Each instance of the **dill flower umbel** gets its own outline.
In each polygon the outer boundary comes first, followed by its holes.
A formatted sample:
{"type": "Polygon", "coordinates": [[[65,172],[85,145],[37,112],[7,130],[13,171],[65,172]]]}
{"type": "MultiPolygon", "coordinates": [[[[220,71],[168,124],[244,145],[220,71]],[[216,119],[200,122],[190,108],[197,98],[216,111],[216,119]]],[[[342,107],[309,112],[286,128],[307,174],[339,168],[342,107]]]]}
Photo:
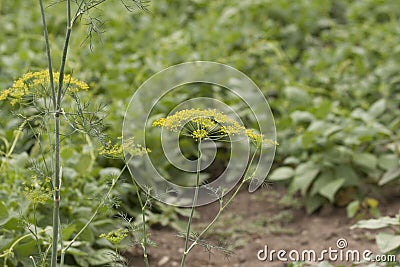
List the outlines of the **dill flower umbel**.
{"type": "Polygon", "coordinates": [[[110,232],[106,234],[104,234],[104,233],[99,236],[101,238],[105,238],[112,243],[116,245],[120,243],[122,240],[128,236],[128,230],[119,228],[119,229],[110,232]]]}
{"type": "Polygon", "coordinates": [[[278,145],[278,143],[277,142],[270,139],[264,138],[264,136],[262,134],[258,133],[253,129],[246,129],[245,134],[246,132],[246,134],[250,140],[250,141],[254,143],[256,147],[263,146],[268,147],[266,146],[278,145]]]}
{"type": "Polygon", "coordinates": [[[25,197],[33,203],[36,204],[42,204],[51,199],[51,187],[50,189],[51,178],[49,177],[45,178],[43,182],[39,180],[37,176],[32,176],[32,181],[29,185],[25,182],[21,183],[24,187],[24,193],[25,197]]]}
{"type": "MultiPolygon", "coordinates": [[[[48,70],[44,70],[36,72],[29,72],[25,74],[20,78],[14,81],[13,85],[9,88],[0,93],[0,100],[4,100],[8,98],[12,98],[13,99],[9,102],[13,105],[21,101],[22,98],[33,93],[37,97],[42,97],[48,95],[49,80],[50,82],[48,70]]],[[[64,74],[64,83],[67,87],[67,90],[72,93],[75,93],[81,90],[88,90],[89,86],[85,82],[78,80],[74,78],[68,74],[64,74]]],[[[59,72],[53,72],[54,79],[54,83],[58,85],[59,72]]]]}
{"type": "MultiPolygon", "coordinates": [[[[102,146],[99,152],[100,155],[111,158],[119,158],[123,157],[123,152],[124,152],[131,155],[132,156],[143,156],[143,155],[151,152],[151,150],[142,146],[142,145],[138,144],[134,142],[134,138],[130,138],[121,143],[117,143],[113,144],[110,140],[102,146]]],[[[121,137],[118,139],[122,139],[121,137]]]]}
{"type": "Polygon", "coordinates": [[[182,134],[193,138],[197,140],[208,139],[216,140],[227,136],[243,134],[246,128],[235,120],[230,118],[225,114],[214,109],[186,109],[177,112],[165,118],[161,118],[153,122],[152,127],[163,127],[171,131],[177,132],[182,130],[182,134]]]}
{"type": "Polygon", "coordinates": [[[153,127],[163,127],[174,132],[179,132],[183,135],[191,137],[198,141],[206,139],[217,140],[224,138],[224,137],[238,135],[247,136],[249,139],[256,147],[278,145],[277,142],[266,138],[261,134],[252,129],[248,129],[235,120],[230,118],[225,114],[214,109],[186,109],[177,112],[169,116],[155,120],[152,124],[153,127]]]}

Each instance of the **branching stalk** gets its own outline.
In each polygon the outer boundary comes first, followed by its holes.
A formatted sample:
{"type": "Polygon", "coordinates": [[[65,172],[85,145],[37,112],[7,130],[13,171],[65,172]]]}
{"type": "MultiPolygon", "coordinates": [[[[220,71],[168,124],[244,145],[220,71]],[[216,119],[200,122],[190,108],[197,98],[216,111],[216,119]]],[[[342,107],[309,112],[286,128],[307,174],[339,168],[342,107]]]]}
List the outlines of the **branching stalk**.
{"type": "MultiPolygon", "coordinates": [[[[253,154],[247,167],[245,173],[241,182],[232,195],[227,201],[224,205],[221,200],[220,205],[220,207],[218,212],[214,218],[203,230],[196,238],[188,249],[184,249],[186,254],[190,252],[198,242],[203,235],[210,229],[219,218],[223,211],[232,201],[236,196],[242,187],[250,177],[248,176],[249,174],[250,169],[253,162],[257,153],[259,147],[257,147],[253,154]]],[[[182,264],[181,267],[183,266],[182,264]]]]}
{"type": "Polygon", "coordinates": [[[42,0],[39,0],[40,7],[42,20],[42,24],[44,33],[44,37],[46,46],[46,50],[48,63],[48,67],[50,84],[52,96],[53,109],[56,110],[56,94],[55,90],[53,73],[52,62],[51,52],[50,47],[48,35],[47,25],[44,11],[43,2],[42,0]]]}
{"type": "MultiPolygon", "coordinates": [[[[184,252],[182,258],[181,265],[179,266],[183,267],[185,265],[186,257],[190,250],[189,249],[190,232],[192,220],[197,202],[198,198],[199,186],[201,163],[201,146],[200,148],[201,143],[201,139],[199,139],[198,144],[198,157],[197,161],[196,178],[196,185],[195,192],[191,209],[191,213],[189,218],[188,220],[185,243],[185,247],[184,252]]],[[[191,245],[192,247],[193,245],[197,240],[191,245]]]]}
{"type": "Polygon", "coordinates": [[[141,208],[142,220],[143,221],[142,226],[142,230],[143,240],[141,241],[141,245],[143,250],[143,254],[145,265],[147,267],[149,267],[149,264],[147,250],[148,243],[147,236],[145,210],[145,205],[144,205],[140,195],[140,190],[133,177],[133,175],[131,175],[132,181],[135,188],[138,200],[141,208]]]}

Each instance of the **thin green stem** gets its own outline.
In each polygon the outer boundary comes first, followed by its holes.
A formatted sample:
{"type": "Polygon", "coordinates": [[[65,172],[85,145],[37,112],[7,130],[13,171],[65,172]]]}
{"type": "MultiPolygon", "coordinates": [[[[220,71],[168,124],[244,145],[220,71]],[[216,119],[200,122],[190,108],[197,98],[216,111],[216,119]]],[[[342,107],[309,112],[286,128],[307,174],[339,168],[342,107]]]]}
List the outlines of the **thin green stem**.
{"type": "Polygon", "coordinates": [[[60,70],[59,77],[58,88],[57,97],[57,101],[56,114],[60,112],[61,112],[61,105],[63,92],[62,91],[64,83],[64,78],[66,62],[68,51],[70,38],[72,30],[71,11],[71,0],[67,0],[67,28],[66,33],[63,50],[62,54],[60,70]]]}
{"type": "Polygon", "coordinates": [[[33,256],[28,257],[30,258],[32,262],[34,267],[37,267],[35,260],[33,257],[33,256]]]}
{"type": "Polygon", "coordinates": [[[135,187],[138,200],[141,208],[142,220],[142,231],[143,239],[141,243],[142,249],[143,249],[143,253],[145,265],[147,267],[149,267],[149,263],[148,259],[147,248],[148,243],[146,229],[146,224],[145,209],[145,205],[144,205],[140,195],[139,188],[135,181],[133,177],[133,175],[131,175],[132,180],[133,184],[135,187]]]}
{"type": "Polygon", "coordinates": [[[242,187],[249,178],[248,175],[252,164],[254,160],[259,147],[257,147],[253,154],[247,167],[245,173],[241,182],[232,195],[224,205],[220,204],[220,208],[218,212],[214,218],[203,230],[196,238],[189,248],[187,249],[187,253],[189,253],[194,247],[198,242],[203,235],[210,229],[219,218],[225,208],[229,205],[239,192],[242,187]]]}
{"type": "Polygon", "coordinates": [[[190,231],[193,217],[198,198],[199,186],[201,163],[201,140],[199,140],[198,143],[198,157],[197,161],[196,178],[196,185],[195,192],[191,209],[191,212],[188,221],[185,239],[185,247],[182,258],[181,265],[179,266],[183,267],[185,265],[186,257],[190,250],[189,249],[190,231]]]}
{"type": "Polygon", "coordinates": [[[36,204],[34,204],[33,207],[33,212],[34,228],[34,233],[36,234],[34,234],[36,241],[38,249],[38,252],[41,254],[42,253],[41,248],[39,241],[38,235],[37,224],[37,217],[36,212],[37,212],[36,208],[36,204]]]}
{"type": "Polygon", "coordinates": [[[62,97],[63,93],[62,91],[64,80],[64,75],[67,56],[71,32],[72,32],[71,17],[71,0],[67,0],[67,27],[65,40],[62,54],[60,70],[58,86],[57,97],[55,108],[54,120],[55,126],[55,167],[53,189],[53,196],[54,200],[53,213],[52,254],[51,261],[51,267],[57,267],[57,259],[59,232],[59,213],[60,207],[61,173],[61,166],[60,143],[60,118],[62,107],[62,97]]]}
{"type": "Polygon", "coordinates": [[[28,121],[29,120],[25,120],[18,128],[15,135],[13,142],[10,148],[5,156],[6,159],[8,159],[11,155],[12,154],[21,135],[24,128],[28,121]]]}
{"type": "MultiPolygon", "coordinates": [[[[4,266],[7,266],[7,261],[9,256],[12,255],[14,247],[20,242],[25,239],[33,235],[30,233],[22,236],[12,243],[10,247],[1,254],[0,253],[0,258],[4,258],[4,266]]],[[[41,233],[45,231],[43,230],[39,232],[41,233]]]]}
{"type": "Polygon", "coordinates": [[[43,2],[42,0],[39,0],[40,7],[42,20],[42,24],[44,33],[44,37],[46,46],[46,50],[48,63],[48,67],[50,84],[52,96],[52,99],[54,111],[56,110],[56,96],[54,82],[53,73],[52,60],[50,47],[48,35],[47,25],[44,11],[43,2]]]}
{"type": "Polygon", "coordinates": [[[44,254],[42,260],[41,267],[45,267],[46,265],[46,260],[48,255],[51,248],[51,245],[49,245],[44,254]]]}
{"type": "Polygon", "coordinates": [[[61,174],[61,167],[60,160],[61,162],[60,149],[60,120],[59,115],[60,114],[56,113],[55,120],[55,139],[56,137],[55,144],[55,168],[53,188],[53,222],[52,245],[51,267],[57,267],[58,240],[59,230],[59,220],[60,200],[60,196],[61,174]]]}

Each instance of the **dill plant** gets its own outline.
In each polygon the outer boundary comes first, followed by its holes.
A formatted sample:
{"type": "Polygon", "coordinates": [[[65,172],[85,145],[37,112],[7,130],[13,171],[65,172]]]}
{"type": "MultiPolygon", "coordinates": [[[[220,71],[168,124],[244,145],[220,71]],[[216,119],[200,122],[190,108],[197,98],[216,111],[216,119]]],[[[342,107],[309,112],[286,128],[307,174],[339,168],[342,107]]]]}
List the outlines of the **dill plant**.
{"type": "Polygon", "coordinates": [[[205,245],[202,238],[215,223],[226,208],[236,196],[244,184],[253,178],[253,172],[251,170],[252,164],[257,154],[262,148],[278,144],[274,141],[266,138],[255,130],[246,128],[238,122],[225,114],[214,109],[186,109],[177,112],[169,116],[155,120],[152,125],[154,127],[160,127],[173,132],[177,132],[181,135],[193,139],[197,144],[197,163],[195,189],[191,209],[186,228],[184,250],[181,262],[181,267],[185,266],[187,256],[196,245],[205,245]],[[231,142],[232,136],[239,136],[246,137],[254,147],[253,151],[241,181],[232,195],[225,201],[221,196],[219,199],[220,204],[218,212],[214,218],[200,233],[192,234],[191,229],[195,208],[197,203],[200,184],[201,160],[202,155],[201,150],[201,143],[206,140],[225,142],[231,142]]]}
{"type": "MultiPolygon", "coordinates": [[[[66,72],[68,54],[72,32],[78,22],[83,18],[87,21],[88,31],[87,38],[90,42],[90,49],[92,49],[92,41],[93,35],[101,33],[98,28],[101,21],[90,13],[108,0],[68,0],[57,3],[65,5],[66,17],[66,27],[64,41],[60,56],[61,60],[58,71],[54,71],[53,60],[44,4],[42,0],[38,0],[43,30],[47,63],[47,70],[26,73],[20,78],[14,81],[14,85],[0,93],[0,100],[8,100],[13,107],[19,106],[22,110],[28,107],[33,107],[34,112],[21,113],[16,114],[24,120],[18,131],[12,146],[7,153],[6,158],[10,157],[23,130],[27,126],[34,131],[35,138],[40,142],[40,138],[32,126],[32,121],[40,121],[40,127],[47,131],[45,135],[54,148],[47,152],[52,152],[51,166],[47,166],[43,155],[43,161],[47,172],[51,174],[52,178],[45,177],[49,186],[39,185],[25,185],[27,197],[34,203],[34,209],[36,213],[36,204],[43,204],[50,192],[53,200],[51,244],[46,251],[45,256],[51,251],[51,267],[56,267],[58,262],[58,251],[61,246],[61,258],[60,265],[64,265],[64,256],[67,251],[93,220],[111,193],[112,189],[125,168],[121,172],[112,182],[109,190],[102,199],[89,220],[68,244],[63,244],[60,221],[60,210],[62,178],[61,150],[63,138],[77,132],[83,134],[90,143],[90,137],[96,137],[105,145],[105,154],[107,149],[102,122],[104,118],[99,114],[102,110],[100,105],[95,111],[88,110],[89,105],[80,101],[79,92],[88,90],[89,86],[66,72]],[[73,129],[68,133],[63,133],[62,123],[73,129]],[[68,95],[70,100],[65,100],[68,95]],[[53,122],[49,123],[50,118],[53,122]]],[[[128,11],[140,10],[147,11],[148,1],[136,0],[120,0],[128,11]]],[[[27,236],[23,236],[15,241],[9,249],[0,256],[6,259],[13,254],[12,248],[27,236]]],[[[31,233],[38,239],[38,233],[36,231],[31,233]]],[[[140,154],[141,149],[137,148],[135,152],[140,154]]],[[[40,265],[45,266],[45,258],[40,265]]],[[[32,258],[33,263],[36,267],[36,261],[32,258]]],[[[111,151],[115,153],[119,151],[111,151]]]]}

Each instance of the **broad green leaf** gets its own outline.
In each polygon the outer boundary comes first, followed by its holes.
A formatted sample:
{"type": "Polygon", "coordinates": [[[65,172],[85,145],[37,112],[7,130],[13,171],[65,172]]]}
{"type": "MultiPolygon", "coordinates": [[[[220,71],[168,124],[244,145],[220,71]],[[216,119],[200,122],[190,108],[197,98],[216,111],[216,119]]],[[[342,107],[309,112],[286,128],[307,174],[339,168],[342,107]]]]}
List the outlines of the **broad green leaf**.
{"type": "Polygon", "coordinates": [[[387,227],[391,225],[399,225],[400,223],[400,216],[394,217],[385,216],[377,219],[361,220],[352,226],[351,225],[351,229],[357,228],[370,229],[378,229],[387,227]]]}
{"type": "Polygon", "coordinates": [[[399,167],[400,159],[396,154],[384,154],[386,155],[381,155],[378,159],[378,166],[386,171],[399,167]]]}
{"type": "Polygon", "coordinates": [[[319,192],[321,195],[327,197],[332,203],[334,200],[334,198],[336,193],[341,187],[344,184],[345,180],[344,178],[339,178],[327,184],[323,187],[321,188],[319,192]]]}
{"type": "Polygon", "coordinates": [[[310,214],[317,210],[317,209],[321,207],[324,202],[324,198],[320,196],[316,195],[318,196],[314,196],[306,197],[305,204],[306,209],[308,214],[310,214]]]}
{"type": "Polygon", "coordinates": [[[349,218],[353,218],[358,211],[359,210],[360,202],[358,200],[354,200],[356,201],[353,201],[348,205],[346,209],[347,213],[347,215],[349,218]]]}
{"type": "Polygon", "coordinates": [[[22,241],[14,248],[15,252],[16,253],[17,253],[19,257],[28,257],[34,253],[36,251],[37,247],[36,240],[33,239],[33,237],[28,238],[30,239],[26,239],[22,241]]]}
{"type": "Polygon", "coordinates": [[[393,168],[399,167],[400,159],[396,154],[384,154],[386,155],[381,155],[378,159],[378,166],[383,169],[387,171],[388,170],[395,169],[393,168]]]}
{"type": "Polygon", "coordinates": [[[319,169],[314,163],[310,162],[307,163],[303,163],[299,165],[296,169],[295,173],[295,177],[293,180],[292,186],[294,191],[300,190],[304,196],[306,192],[310,185],[318,174],[320,170],[319,169]]]}
{"type": "Polygon", "coordinates": [[[400,168],[397,168],[390,170],[384,173],[384,174],[378,184],[381,185],[383,185],[391,181],[400,177],[400,168]]]}
{"type": "Polygon", "coordinates": [[[344,165],[337,165],[334,170],[335,172],[335,177],[345,178],[345,181],[344,186],[357,186],[360,184],[360,180],[357,174],[351,166],[347,164],[342,164],[344,165]]]}
{"type": "Polygon", "coordinates": [[[0,226],[7,222],[9,218],[9,214],[6,206],[3,201],[0,201],[0,226]]]}
{"type": "Polygon", "coordinates": [[[317,133],[308,131],[307,131],[302,135],[301,139],[303,147],[304,148],[306,149],[311,147],[315,145],[316,141],[317,133]]]}
{"type": "Polygon", "coordinates": [[[294,157],[287,157],[283,162],[284,165],[297,165],[301,162],[300,161],[298,158],[294,157]]]}
{"type": "Polygon", "coordinates": [[[385,112],[386,108],[386,101],[385,99],[381,99],[375,102],[375,103],[371,105],[370,110],[369,108],[368,113],[372,116],[376,118],[381,115],[381,114],[385,112]]]}
{"type": "Polygon", "coordinates": [[[4,229],[13,230],[20,230],[22,227],[20,223],[19,215],[16,213],[15,212],[12,216],[11,214],[7,221],[3,224],[4,229]]]}
{"type": "Polygon", "coordinates": [[[332,125],[328,127],[327,127],[324,132],[323,135],[326,137],[328,137],[342,130],[343,128],[342,126],[336,125],[332,125]]]}
{"type": "MultiPolygon", "coordinates": [[[[87,259],[91,266],[95,266],[104,265],[111,263],[114,261],[116,256],[114,251],[110,249],[100,249],[95,251],[97,252],[95,253],[91,253],[87,258],[87,259]]],[[[124,258],[120,255],[119,254],[120,259],[123,259],[124,258]]]]}
{"type": "Polygon", "coordinates": [[[314,195],[318,194],[321,189],[322,188],[328,184],[333,180],[335,179],[335,177],[333,173],[334,172],[329,169],[323,169],[316,179],[312,185],[312,188],[310,192],[310,195],[314,195]]]}
{"type": "Polygon", "coordinates": [[[75,224],[71,224],[66,227],[62,229],[62,234],[63,240],[69,240],[72,235],[76,230],[77,228],[75,224]]]}
{"type": "Polygon", "coordinates": [[[296,110],[290,114],[290,116],[292,120],[295,124],[303,123],[307,123],[311,122],[314,118],[314,117],[311,113],[304,111],[298,111],[296,110]]]}
{"type": "Polygon", "coordinates": [[[293,177],[295,172],[294,171],[292,168],[288,167],[282,167],[275,169],[270,175],[268,180],[275,181],[285,180],[293,177]]]}
{"type": "Polygon", "coordinates": [[[284,92],[286,97],[292,104],[302,106],[306,106],[310,102],[310,98],[308,94],[308,93],[297,87],[295,87],[289,86],[284,89],[284,92]]]}
{"type": "MultiPolygon", "coordinates": [[[[90,226],[90,224],[81,234],[78,240],[86,241],[90,242],[94,242],[95,238],[94,234],[90,226]]],[[[86,222],[87,221],[80,220],[75,223],[77,228],[79,230],[83,228],[86,222]]]]}
{"type": "Polygon", "coordinates": [[[366,123],[370,122],[372,119],[371,115],[363,110],[359,108],[357,108],[351,113],[351,117],[356,118],[354,119],[359,119],[365,122],[366,123]]]}
{"type": "Polygon", "coordinates": [[[367,169],[375,169],[377,165],[377,159],[375,155],[368,153],[354,153],[353,156],[353,162],[357,165],[363,167],[367,169]]]}
{"type": "Polygon", "coordinates": [[[313,120],[309,126],[307,127],[307,131],[319,132],[317,133],[319,133],[324,131],[327,126],[327,123],[325,121],[319,120],[313,120]]]}
{"type": "Polygon", "coordinates": [[[70,247],[67,251],[67,253],[72,255],[79,256],[84,256],[84,257],[88,255],[88,253],[87,252],[82,250],[78,248],[70,247]]]}
{"type": "Polygon", "coordinates": [[[389,233],[378,233],[376,236],[376,242],[381,252],[386,253],[387,253],[400,247],[400,235],[396,235],[389,233]]]}

